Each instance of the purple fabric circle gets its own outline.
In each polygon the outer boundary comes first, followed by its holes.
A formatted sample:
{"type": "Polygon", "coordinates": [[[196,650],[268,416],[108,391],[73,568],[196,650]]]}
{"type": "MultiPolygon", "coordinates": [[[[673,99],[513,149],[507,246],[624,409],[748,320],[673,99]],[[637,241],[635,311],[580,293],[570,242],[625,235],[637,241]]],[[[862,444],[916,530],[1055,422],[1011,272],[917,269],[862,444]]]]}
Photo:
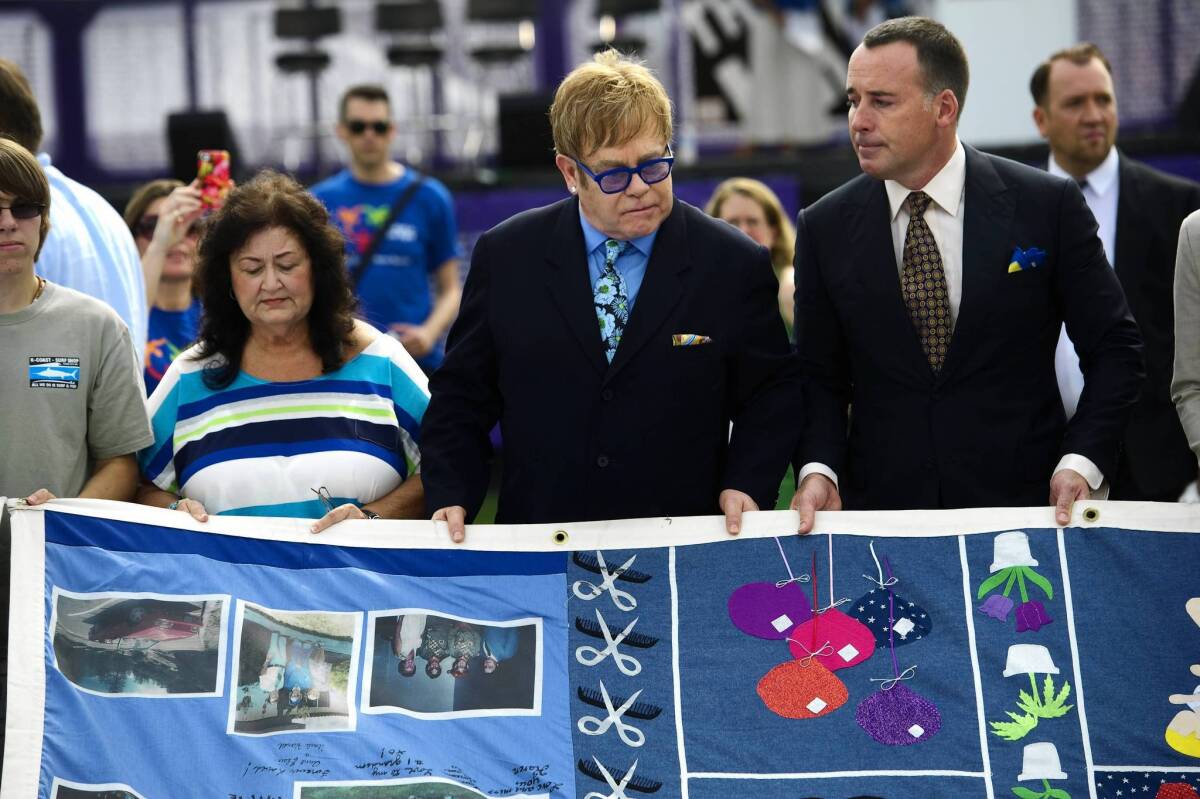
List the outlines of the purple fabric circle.
{"type": "Polygon", "coordinates": [[[742,585],[733,592],[728,601],[728,611],[731,619],[738,628],[749,635],[769,640],[784,640],[795,626],[813,617],[810,603],[800,583],[789,582],[781,588],[772,583],[758,582],[742,585]]]}
{"type": "Polygon", "coordinates": [[[896,683],[889,691],[881,690],[864,699],[856,708],[856,721],[877,742],[888,745],[901,746],[919,743],[932,737],[940,728],[941,720],[940,713],[935,705],[907,687],[904,683],[896,683]]]}

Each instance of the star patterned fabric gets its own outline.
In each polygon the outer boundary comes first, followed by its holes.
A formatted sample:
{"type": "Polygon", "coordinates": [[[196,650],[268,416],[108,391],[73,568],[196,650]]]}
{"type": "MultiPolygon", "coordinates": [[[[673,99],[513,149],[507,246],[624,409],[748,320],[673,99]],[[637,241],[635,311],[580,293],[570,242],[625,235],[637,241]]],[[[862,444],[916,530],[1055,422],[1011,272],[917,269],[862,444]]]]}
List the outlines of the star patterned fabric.
{"type": "Polygon", "coordinates": [[[1095,775],[1097,799],[1131,799],[1135,797],[1149,799],[1194,799],[1198,796],[1197,789],[1200,785],[1200,774],[1192,773],[1162,772],[1106,772],[1098,771],[1095,775]]]}
{"type": "Polygon", "coordinates": [[[945,360],[952,332],[949,297],[941,256],[924,215],[931,201],[929,195],[921,191],[909,193],[907,200],[910,212],[903,250],[901,281],[902,295],[930,367],[935,373],[939,371],[945,360]]]}
{"type": "Polygon", "coordinates": [[[894,595],[890,603],[888,589],[876,587],[850,606],[848,614],[869,628],[874,635],[877,647],[889,647],[892,640],[897,647],[922,639],[931,633],[932,621],[927,612],[915,603],[894,595]],[[895,633],[891,634],[889,619],[889,612],[895,620],[895,633]]]}
{"type": "Polygon", "coordinates": [[[610,364],[613,359],[629,316],[628,301],[624,280],[615,267],[616,261],[628,246],[628,242],[609,239],[604,242],[605,254],[605,262],[604,269],[593,288],[593,298],[601,336],[605,346],[606,358],[610,364]]]}

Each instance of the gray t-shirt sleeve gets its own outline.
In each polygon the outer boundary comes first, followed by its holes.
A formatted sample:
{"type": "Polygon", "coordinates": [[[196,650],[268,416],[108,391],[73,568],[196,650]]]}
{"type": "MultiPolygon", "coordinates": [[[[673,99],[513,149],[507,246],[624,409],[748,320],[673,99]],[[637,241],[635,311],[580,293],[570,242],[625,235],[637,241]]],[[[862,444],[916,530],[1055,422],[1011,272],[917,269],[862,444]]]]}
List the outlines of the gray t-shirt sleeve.
{"type": "Polygon", "coordinates": [[[88,410],[88,448],[91,459],[98,460],[133,454],[152,443],[153,438],[145,405],[145,392],[140,366],[132,357],[132,345],[128,328],[114,314],[105,320],[97,353],[99,364],[91,388],[88,410]]]}

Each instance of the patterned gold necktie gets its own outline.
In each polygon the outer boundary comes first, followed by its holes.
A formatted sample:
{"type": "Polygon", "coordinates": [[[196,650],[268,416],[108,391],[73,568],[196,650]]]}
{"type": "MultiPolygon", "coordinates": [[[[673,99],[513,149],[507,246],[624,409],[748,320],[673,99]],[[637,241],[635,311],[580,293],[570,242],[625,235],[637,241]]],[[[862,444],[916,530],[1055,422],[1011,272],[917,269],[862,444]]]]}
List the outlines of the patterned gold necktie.
{"type": "Polygon", "coordinates": [[[930,366],[936,374],[944,363],[952,333],[952,326],[948,291],[941,257],[924,215],[931,199],[926,193],[918,191],[910,193],[907,199],[910,215],[904,243],[901,279],[902,295],[930,366]]]}

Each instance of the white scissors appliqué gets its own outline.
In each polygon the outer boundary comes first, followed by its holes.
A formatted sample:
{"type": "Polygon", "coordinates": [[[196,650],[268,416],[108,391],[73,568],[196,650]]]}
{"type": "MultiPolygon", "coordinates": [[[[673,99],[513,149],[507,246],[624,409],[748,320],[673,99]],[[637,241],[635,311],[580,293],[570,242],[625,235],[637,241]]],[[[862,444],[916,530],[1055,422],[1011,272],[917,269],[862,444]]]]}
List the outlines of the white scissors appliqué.
{"type": "Polygon", "coordinates": [[[606,646],[603,650],[589,645],[579,646],[576,651],[576,658],[579,663],[589,667],[597,665],[612,655],[620,671],[627,676],[635,676],[641,672],[641,664],[635,657],[621,652],[617,647],[628,635],[636,624],[639,618],[634,619],[614,638],[602,614],[596,608],[596,615],[606,646]]]}
{"type": "Polygon", "coordinates": [[[596,598],[607,591],[618,609],[627,612],[636,608],[637,603],[633,595],[617,587],[615,581],[630,568],[637,558],[636,554],[614,570],[610,572],[601,551],[596,553],[599,566],[601,570],[602,581],[599,585],[583,580],[576,581],[571,588],[576,597],[588,601],[596,598]]]}
{"type": "Polygon", "coordinates": [[[633,777],[638,764],[636,759],[618,783],[597,758],[592,757],[608,785],[614,792],[606,795],[596,791],[589,792],[585,795],[585,799],[629,799],[624,790],[633,777]]]}
{"type": "Polygon", "coordinates": [[[585,735],[596,736],[604,734],[615,723],[620,739],[628,746],[637,748],[642,746],[645,742],[645,736],[643,732],[635,727],[623,721],[623,715],[634,703],[642,691],[641,688],[631,696],[619,708],[614,708],[612,701],[604,683],[600,680],[600,689],[608,715],[603,721],[596,716],[589,715],[581,717],[577,724],[578,729],[585,735]]]}

